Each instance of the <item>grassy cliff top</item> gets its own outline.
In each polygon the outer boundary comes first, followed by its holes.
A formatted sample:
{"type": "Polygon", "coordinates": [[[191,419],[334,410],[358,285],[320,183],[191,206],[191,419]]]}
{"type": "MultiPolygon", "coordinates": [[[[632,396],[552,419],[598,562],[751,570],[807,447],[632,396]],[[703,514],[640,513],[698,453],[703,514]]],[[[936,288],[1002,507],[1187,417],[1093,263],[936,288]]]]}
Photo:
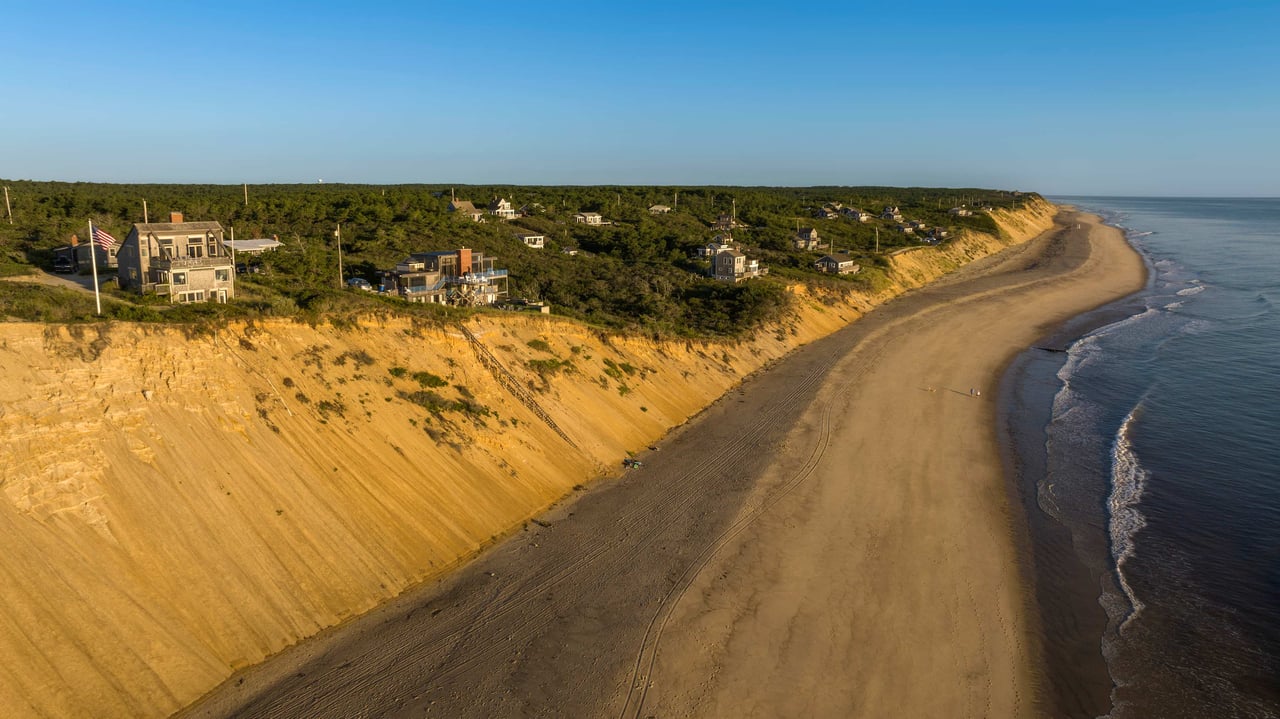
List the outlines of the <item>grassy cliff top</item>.
{"type": "MultiPolygon", "coordinates": [[[[864,187],[752,188],[735,187],[350,185],[249,185],[229,185],[157,185],[1,181],[9,190],[13,222],[0,218],[0,276],[52,271],[53,248],[68,244],[73,233],[84,239],[90,219],[122,241],[133,223],[143,222],[143,200],[153,221],[181,211],[187,221],[217,221],[240,239],[277,236],[285,245],[260,257],[264,272],[237,279],[237,298],[231,304],[171,306],[162,298],[142,298],[105,283],[104,316],[133,321],[198,322],[273,316],[332,319],[370,312],[419,315],[446,322],[478,310],[410,305],[394,298],[340,288],[334,228],[341,224],[344,276],[370,279],[411,253],[469,247],[496,258],[495,266],[510,270],[510,296],[547,301],[556,313],[612,329],[702,337],[740,335],[777,316],[786,305],[785,284],[803,282],[837,291],[874,288],[883,278],[884,254],[920,243],[919,235],[899,232],[897,220],[877,218],[886,207],[898,207],[904,219],[958,234],[968,229],[997,234],[999,229],[981,207],[1010,209],[1040,198],[1035,194],[995,190],[864,187]],[[724,230],[715,226],[723,216],[737,217],[732,235],[747,255],[769,269],[769,276],[731,285],[706,278],[707,263],[693,254],[724,230]],[[489,215],[480,223],[447,211],[451,195],[482,209],[499,197],[528,213],[509,222],[489,215]],[[817,258],[836,250],[848,252],[864,269],[856,275],[831,278],[812,269],[817,258]],[[795,250],[792,240],[798,227],[817,228],[824,247],[816,251],[795,250]],[[842,215],[828,220],[818,216],[823,209],[857,208],[878,216],[867,223],[842,215]],[[545,249],[525,248],[514,233],[531,231],[547,236],[545,249]],[[577,212],[599,212],[609,224],[593,228],[573,221],[577,212]],[[968,217],[948,212],[962,204],[975,211],[968,217]],[[652,204],[672,207],[667,214],[649,214],[652,204]]],[[[70,322],[95,320],[93,296],[29,283],[0,282],[0,315],[11,320],[70,322]]]]}

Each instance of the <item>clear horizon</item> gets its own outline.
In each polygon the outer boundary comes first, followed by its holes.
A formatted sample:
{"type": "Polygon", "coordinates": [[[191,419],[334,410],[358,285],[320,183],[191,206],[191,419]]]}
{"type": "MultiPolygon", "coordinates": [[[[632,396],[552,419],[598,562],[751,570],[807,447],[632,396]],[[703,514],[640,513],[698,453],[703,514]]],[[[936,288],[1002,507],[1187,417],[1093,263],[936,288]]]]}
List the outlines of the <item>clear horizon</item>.
{"type": "Polygon", "coordinates": [[[0,57],[23,70],[8,77],[7,109],[0,123],[0,174],[13,179],[129,183],[281,184],[290,183],[574,185],[925,186],[1021,189],[1052,196],[1266,197],[1280,195],[1280,143],[1273,135],[1280,122],[1280,55],[1265,28],[1280,26],[1280,7],[1261,3],[1073,4],[1067,11],[1008,3],[971,8],[924,2],[894,9],[818,2],[802,8],[753,3],[649,4],[642,9],[569,2],[501,6],[472,13],[391,2],[358,11],[336,4],[274,3],[269,7],[233,0],[213,8],[127,1],[106,11],[53,2],[10,9],[0,33],[0,57]]]}

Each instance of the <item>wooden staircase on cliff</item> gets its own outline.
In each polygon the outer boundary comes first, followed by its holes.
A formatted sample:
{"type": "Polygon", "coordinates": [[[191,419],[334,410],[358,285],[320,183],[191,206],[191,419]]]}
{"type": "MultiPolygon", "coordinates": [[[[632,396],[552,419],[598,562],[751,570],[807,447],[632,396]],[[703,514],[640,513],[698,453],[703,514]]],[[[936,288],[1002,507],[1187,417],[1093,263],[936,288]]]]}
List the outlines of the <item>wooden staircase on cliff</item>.
{"type": "Polygon", "coordinates": [[[461,332],[468,341],[480,362],[500,384],[572,447],[578,449],[576,443],[558,426],[547,412],[541,408],[534,397],[521,385],[517,379],[483,344],[467,327],[459,325],[461,332]]]}

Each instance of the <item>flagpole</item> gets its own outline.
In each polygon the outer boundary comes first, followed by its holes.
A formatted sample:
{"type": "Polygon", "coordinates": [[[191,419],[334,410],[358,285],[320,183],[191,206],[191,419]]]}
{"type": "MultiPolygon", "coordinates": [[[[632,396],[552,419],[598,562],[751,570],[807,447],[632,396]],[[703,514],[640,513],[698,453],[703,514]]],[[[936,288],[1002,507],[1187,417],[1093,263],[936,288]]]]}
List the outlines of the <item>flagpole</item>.
{"type": "Polygon", "coordinates": [[[234,226],[230,226],[231,238],[231,257],[232,261],[231,276],[232,293],[233,299],[235,294],[235,287],[237,271],[236,262],[236,250],[235,241],[234,226]]]}
{"type": "Polygon", "coordinates": [[[94,230],[91,219],[89,222],[89,241],[91,252],[91,263],[93,271],[93,277],[96,307],[98,316],[102,315],[98,279],[96,268],[96,259],[94,230]]]}

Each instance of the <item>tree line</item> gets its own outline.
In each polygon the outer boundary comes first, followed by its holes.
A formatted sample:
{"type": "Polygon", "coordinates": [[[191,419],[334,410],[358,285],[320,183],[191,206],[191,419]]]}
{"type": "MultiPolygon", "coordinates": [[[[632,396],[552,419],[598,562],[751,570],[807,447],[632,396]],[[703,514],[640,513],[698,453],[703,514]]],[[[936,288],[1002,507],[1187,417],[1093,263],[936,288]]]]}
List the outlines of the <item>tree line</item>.
{"type": "MultiPolygon", "coordinates": [[[[227,306],[168,306],[166,301],[115,292],[105,314],[123,319],[169,321],[258,316],[337,315],[370,311],[416,313],[447,320],[463,310],[411,306],[394,299],[343,290],[337,272],[337,228],[340,224],[345,275],[371,279],[411,253],[468,247],[497,258],[496,266],[510,270],[510,295],[551,303],[553,311],[610,329],[700,337],[741,335],[778,316],[786,306],[785,283],[802,281],[840,291],[881,281],[885,253],[920,241],[896,231],[892,222],[815,219],[814,212],[829,202],[877,213],[886,206],[898,206],[905,217],[952,230],[999,231],[986,213],[957,218],[947,211],[960,204],[1009,208],[1037,196],[997,190],[865,187],[751,188],[734,187],[395,185],[200,185],[0,181],[9,191],[12,220],[0,217],[0,275],[51,269],[53,248],[68,244],[73,232],[84,240],[90,219],[122,241],[133,224],[144,220],[144,204],[150,222],[167,221],[171,211],[181,212],[188,221],[215,220],[239,238],[276,237],[285,245],[261,258],[265,273],[245,276],[237,284],[237,299],[227,306]],[[706,276],[708,265],[693,254],[721,231],[714,226],[723,215],[735,216],[741,227],[731,232],[747,254],[769,268],[770,276],[737,284],[717,283],[706,276]],[[482,208],[501,197],[528,213],[508,223],[491,216],[479,223],[447,211],[452,196],[482,208]],[[865,269],[855,277],[820,277],[813,269],[814,260],[832,250],[848,251],[865,269]],[[797,227],[817,227],[827,247],[817,252],[795,250],[792,241],[797,227]],[[527,248],[514,237],[515,231],[533,231],[547,236],[546,249],[527,248]],[[573,221],[577,212],[599,212],[610,224],[593,228],[573,221]],[[672,207],[667,214],[649,214],[652,204],[672,207]]],[[[92,301],[18,283],[1,282],[0,307],[6,317],[52,321],[92,319],[92,301]]]]}

